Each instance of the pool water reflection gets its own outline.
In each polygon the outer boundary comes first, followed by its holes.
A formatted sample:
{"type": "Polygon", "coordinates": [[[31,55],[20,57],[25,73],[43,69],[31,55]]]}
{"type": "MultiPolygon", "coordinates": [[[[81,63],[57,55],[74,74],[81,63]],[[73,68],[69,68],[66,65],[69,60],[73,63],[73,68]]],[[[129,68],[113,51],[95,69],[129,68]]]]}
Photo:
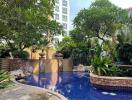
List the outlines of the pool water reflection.
{"type": "Polygon", "coordinates": [[[132,100],[132,92],[128,92],[122,91],[124,92],[118,91],[114,91],[100,90],[95,88],[90,85],[90,82],[88,73],[84,72],[62,72],[58,73],[45,73],[47,74],[42,73],[38,75],[27,76],[26,79],[28,85],[31,85],[40,87],[49,89],[53,91],[55,91],[63,95],[69,99],[67,100],[122,100],[132,100]]]}

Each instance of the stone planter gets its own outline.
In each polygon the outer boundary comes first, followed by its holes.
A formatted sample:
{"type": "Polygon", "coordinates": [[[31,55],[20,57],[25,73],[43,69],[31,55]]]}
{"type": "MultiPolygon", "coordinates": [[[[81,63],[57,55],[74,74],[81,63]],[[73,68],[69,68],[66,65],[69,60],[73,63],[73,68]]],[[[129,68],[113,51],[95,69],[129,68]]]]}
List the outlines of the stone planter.
{"type": "Polygon", "coordinates": [[[132,78],[128,77],[118,77],[104,76],[99,76],[92,73],[90,73],[90,81],[93,86],[97,88],[105,89],[114,90],[120,90],[118,89],[125,90],[123,89],[128,90],[132,91],[132,78]]]}

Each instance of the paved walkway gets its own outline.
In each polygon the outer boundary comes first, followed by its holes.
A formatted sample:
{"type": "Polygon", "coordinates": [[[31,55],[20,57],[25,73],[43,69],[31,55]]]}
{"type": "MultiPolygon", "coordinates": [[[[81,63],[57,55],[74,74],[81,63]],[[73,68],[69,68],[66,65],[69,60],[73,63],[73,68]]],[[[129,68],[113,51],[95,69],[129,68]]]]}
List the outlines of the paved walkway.
{"type": "Polygon", "coordinates": [[[27,85],[23,86],[25,85],[20,86],[22,85],[16,85],[12,87],[7,89],[0,90],[0,100],[61,100],[60,98],[55,95],[45,91],[44,93],[43,89],[40,89],[35,87],[25,86],[27,85]]]}

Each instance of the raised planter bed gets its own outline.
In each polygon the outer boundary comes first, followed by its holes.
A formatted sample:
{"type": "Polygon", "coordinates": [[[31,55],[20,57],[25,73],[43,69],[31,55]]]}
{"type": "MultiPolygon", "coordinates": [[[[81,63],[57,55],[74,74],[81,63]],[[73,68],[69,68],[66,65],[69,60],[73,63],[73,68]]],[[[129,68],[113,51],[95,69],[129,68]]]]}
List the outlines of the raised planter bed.
{"type": "Polygon", "coordinates": [[[90,73],[90,81],[93,86],[97,88],[105,89],[114,90],[125,90],[132,91],[132,78],[130,77],[117,77],[103,76],[99,76],[92,73],[90,73]]]}
{"type": "Polygon", "coordinates": [[[115,65],[121,68],[126,69],[132,70],[132,65],[115,65]]]}

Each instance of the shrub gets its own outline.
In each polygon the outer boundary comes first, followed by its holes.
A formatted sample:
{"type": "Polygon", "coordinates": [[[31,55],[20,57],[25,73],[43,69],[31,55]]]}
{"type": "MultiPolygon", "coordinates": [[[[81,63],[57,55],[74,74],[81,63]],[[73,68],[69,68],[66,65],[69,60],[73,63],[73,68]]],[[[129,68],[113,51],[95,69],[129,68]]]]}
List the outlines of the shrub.
{"type": "Polygon", "coordinates": [[[90,65],[91,56],[90,55],[90,51],[88,49],[90,48],[87,48],[87,47],[83,49],[84,48],[82,48],[77,47],[73,49],[71,56],[72,60],[73,60],[73,64],[76,65],[81,64],[86,65],[90,65]]]}
{"type": "Polygon", "coordinates": [[[3,58],[10,57],[9,52],[11,51],[8,49],[0,48],[0,58],[3,58]]]}
{"type": "Polygon", "coordinates": [[[118,58],[121,62],[122,61],[127,64],[132,64],[132,44],[121,44],[123,45],[119,45],[117,49],[118,58]]]}
{"type": "Polygon", "coordinates": [[[8,72],[1,70],[0,71],[0,88],[5,88],[9,83],[8,84],[9,80],[9,76],[8,72]]]}
{"type": "Polygon", "coordinates": [[[64,37],[62,42],[60,42],[59,47],[59,51],[63,54],[63,58],[72,58],[74,66],[75,65],[81,64],[85,65],[89,65],[91,60],[91,53],[90,51],[92,47],[91,46],[91,41],[90,39],[86,39],[86,38],[87,37],[82,34],[78,33],[77,35],[76,31],[74,34],[74,31],[71,35],[70,33],[70,36],[68,36],[64,37]]]}
{"type": "Polygon", "coordinates": [[[92,61],[92,72],[98,75],[113,76],[123,76],[124,74],[123,70],[120,69],[120,68],[113,64],[111,65],[112,60],[108,57],[102,57],[96,56],[92,59],[91,63],[92,61]]]}
{"type": "Polygon", "coordinates": [[[63,55],[64,58],[69,58],[71,54],[73,48],[77,46],[76,45],[71,38],[72,37],[66,36],[65,36],[62,41],[58,44],[58,51],[60,51],[63,55]]]}
{"type": "Polygon", "coordinates": [[[132,69],[123,69],[123,71],[121,75],[124,77],[132,77],[132,69]]]}
{"type": "Polygon", "coordinates": [[[123,73],[123,71],[118,67],[114,65],[113,64],[110,68],[109,66],[108,75],[111,76],[121,76],[123,73]]]}
{"type": "Polygon", "coordinates": [[[14,51],[13,54],[14,57],[17,58],[28,59],[29,55],[30,54],[26,51],[14,51]]]}
{"type": "Polygon", "coordinates": [[[108,65],[111,64],[111,61],[109,57],[104,57],[96,56],[91,60],[92,68],[92,72],[98,75],[108,75],[109,68],[108,65]]]}
{"type": "Polygon", "coordinates": [[[65,47],[63,47],[60,52],[63,54],[63,58],[65,59],[70,58],[71,54],[73,48],[69,46],[70,47],[67,46],[65,47]]]}

